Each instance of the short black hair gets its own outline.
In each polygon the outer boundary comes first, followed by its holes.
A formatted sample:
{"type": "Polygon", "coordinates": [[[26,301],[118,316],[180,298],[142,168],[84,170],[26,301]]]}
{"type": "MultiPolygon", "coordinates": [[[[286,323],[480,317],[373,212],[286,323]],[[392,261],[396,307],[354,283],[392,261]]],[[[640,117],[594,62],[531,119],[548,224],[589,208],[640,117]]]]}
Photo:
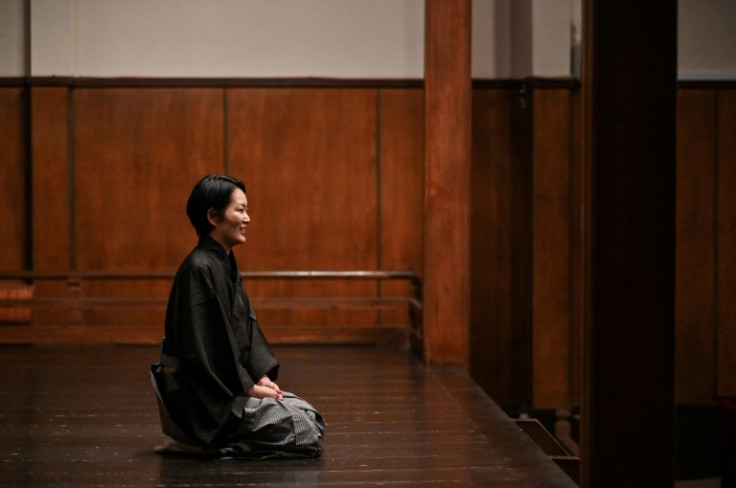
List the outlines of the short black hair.
{"type": "Polygon", "coordinates": [[[191,193],[187,202],[186,212],[191,222],[199,236],[208,235],[212,229],[207,214],[212,207],[217,215],[221,215],[229,203],[233,192],[237,188],[241,189],[245,194],[246,189],[244,183],[237,179],[227,175],[221,174],[212,174],[204,177],[196,184],[191,193]]]}

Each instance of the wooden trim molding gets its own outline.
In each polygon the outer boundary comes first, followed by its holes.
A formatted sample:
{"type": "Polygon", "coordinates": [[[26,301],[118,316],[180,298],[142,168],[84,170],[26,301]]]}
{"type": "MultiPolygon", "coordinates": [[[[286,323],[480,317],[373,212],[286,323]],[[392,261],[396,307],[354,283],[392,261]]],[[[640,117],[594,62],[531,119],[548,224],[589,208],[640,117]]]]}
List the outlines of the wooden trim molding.
{"type": "Polygon", "coordinates": [[[120,88],[167,87],[171,88],[200,87],[219,88],[242,87],[265,88],[416,88],[421,88],[424,80],[418,79],[349,79],[308,77],[304,78],[164,78],[130,77],[103,78],[93,77],[31,77],[25,79],[25,83],[32,86],[66,86],[78,88],[120,88]]]}
{"type": "MultiPolygon", "coordinates": [[[[307,87],[334,88],[424,88],[424,79],[382,79],[378,78],[350,79],[311,77],[301,78],[168,78],[146,77],[114,77],[116,78],[52,76],[50,77],[0,77],[0,87],[53,86],[109,88],[130,87],[236,87],[281,88],[307,87]]],[[[580,88],[580,80],[573,77],[548,78],[542,77],[529,77],[524,79],[516,78],[474,78],[471,85],[475,89],[502,89],[527,87],[532,89],[555,88],[565,88],[576,89],[580,88]]],[[[736,89],[736,80],[688,80],[684,79],[677,82],[678,89],[736,89]]]]}

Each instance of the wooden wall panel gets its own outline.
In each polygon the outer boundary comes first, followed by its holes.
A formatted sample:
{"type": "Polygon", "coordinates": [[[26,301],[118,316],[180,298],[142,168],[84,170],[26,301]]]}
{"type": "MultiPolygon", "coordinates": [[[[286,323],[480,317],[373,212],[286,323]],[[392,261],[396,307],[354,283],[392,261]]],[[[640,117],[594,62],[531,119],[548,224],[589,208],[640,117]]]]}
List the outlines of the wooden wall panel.
{"type": "Polygon", "coordinates": [[[517,90],[475,89],[473,95],[473,146],[471,232],[471,296],[470,371],[475,380],[505,409],[528,404],[530,400],[529,269],[529,183],[530,172],[527,110],[521,109],[522,101],[517,90]]]}
{"type": "MultiPolygon", "coordinates": [[[[424,140],[424,102],[422,89],[384,89],[379,91],[379,120],[380,172],[379,181],[380,217],[378,251],[379,268],[390,270],[411,269],[421,275],[423,263],[424,140]]],[[[381,286],[381,296],[407,296],[410,292],[410,285],[403,282],[383,282],[381,286]]],[[[381,313],[381,324],[408,324],[408,309],[395,313],[381,313]]]]}
{"type": "Polygon", "coordinates": [[[134,270],[170,270],[175,268],[196,242],[196,236],[185,214],[186,201],[195,182],[206,174],[223,170],[223,139],[224,135],[222,93],[220,89],[81,89],[74,93],[74,157],[75,161],[74,190],[76,253],[77,267],[81,269],[134,270]]]}
{"type": "Polygon", "coordinates": [[[66,87],[34,87],[31,96],[32,147],[33,239],[33,259],[34,269],[42,271],[62,271],[70,268],[70,231],[71,215],[70,210],[69,109],[68,105],[69,91],[66,87]]]}
{"type": "Polygon", "coordinates": [[[589,257],[586,252],[585,242],[587,229],[582,210],[585,206],[586,190],[585,182],[587,177],[586,170],[583,160],[583,121],[582,98],[581,90],[576,88],[571,93],[571,111],[570,127],[571,149],[571,196],[570,200],[571,222],[571,246],[570,250],[571,268],[571,289],[570,356],[571,382],[570,399],[571,405],[580,405],[581,400],[582,372],[582,335],[584,318],[587,305],[585,301],[587,296],[586,279],[587,261],[589,257]]]}
{"type": "Polygon", "coordinates": [[[533,405],[538,408],[554,408],[571,404],[571,277],[571,233],[573,216],[570,199],[571,171],[571,102],[569,89],[539,89],[533,91],[532,152],[532,359],[532,377],[533,405]]]}
{"type": "Polygon", "coordinates": [[[29,187],[25,163],[26,157],[26,133],[25,126],[26,114],[24,89],[19,87],[0,87],[0,216],[0,232],[3,236],[0,245],[0,269],[19,270],[27,268],[29,261],[29,235],[30,209],[28,205],[28,191],[29,187]]]}
{"type": "Polygon", "coordinates": [[[716,187],[716,118],[715,95],[714,90],[681,90],[678,95],[677,179],[676,246],[676,284],[675,399],[677,403],[686,404],[711,403],[715,394],[715,332],[716,326],[715,293],[716,223],[715,219],[716,187]]]}
{"type": "MultiPolygon", "coordinates": [[[[72,217],[71,212],[70,164],[69,91],[68,87],[33,87],[31,91],[31,130],[32,218],[32,237],[33,269],[40,271],[63,271],[69,269],[71,261],[70,242],[72,217]]],[[[34,310],[33,325],[65,324],[72,318],[63,309],[38,307],[34,310]]],[[[34,285],[36,297],[68,297],[70,293],[68,283],[54,280],[35,280],[34,285]]]]}
{"type": "MultiPolygon", "coordinates": [[[[174,270],[196,243],[197,238],[185,214],[186,200],[195,182],[207,173],[223,171],[224,139],[223,95],[221,89],[79,89],[74,94],[73,240],[73,265],[80,270],[135,271],[174,270]]],[[[109,296],[166,297],[170,286],[166,281],[136,282],[86,282],[81,293],[87,296],[109,296]]],[[[82,322],[88,325],[97,325],[129,323],[163,326],[163,308],[159,306],[124,314],[109,308],[88,311],[82,322]]]]}
{"type": "MultiPolygon", "coordinates": [[[[0,146],[3,156],[3,226],[14,226],[0,246],[4,269],[21,269],[31,249],[34,268],[42,272],[78,269],[163,271],[175,269],[197,240],[183,210],[192,185],[205,173],[227,171],[246,180],[253,218],[248,244],[237,249],[241,268],[250,270],[293,269],[422,269],[423,95],[421,89],[257,88],[253,89],[30,87],[32,160],[24,151],[22,88],[0,88],[0,146]],[[33,214],[15,222],[10,206],[25,199],[32,202],[33,214]]],[[[530,125],[516,89],[478,89],[474,91],[472,221],[471,373],[506,408],[530,402],[533,382],[535,406],[556,404],[566,394],[576,403],[577,309],[571,309],[569,351],[564,356],[564,262],[584,259],[571,241],[571,255],[564,255],[563,227],[579,225],[572,214],[565,217],[563,188],[574,185],[573,210],[580,182],[564,180],[565,173],[556,164],[575,155],[575,112],[564,114],[568,90],[534,89],[535,194],[530,194],[530,125]],[[570,385],[560,380],[568,366],[570,385]],[[534,336],[528,327],[534,310],[534,336]],[[534,229],[534,255],[529,244],[534,229]]],[[[733,305],[733,159],[734,91],[719,90],[717,108],[714,90],[681,90],[678,121],[677,400],[681,403],[708,402],[713,393],[735,395],[731,350],[736,346],[733,305]]],[[[163,306],[109,307],[58,314],[58,310],[40,309],[33,315],[33,325],[15,333],[5,326],[1,340],[150,342],[159,338],[162,328],[163,306]]],[[[264,327],[321,325],[305,340],[353,341],[360,333],[343,330],[347,323],[359,331],[397,325],[405,322],[405,311],[380,312],[367,307],[336,310],[259,311],[264,327]]],[[[251,282],[247,286],[254,297],[403,295],[407,288],[404,282],[251,282]]],[[[80,291],[65,282],[36,280],[35,295],[65,297],[166,297],[170,282],[84,282],[80,291]]]]}
{"type": "MultiPolygon", "coordinates": [[[[329,89],[319,88],[251,89],[229,89],[228,96],[228,139],[229,171],[246,182],[251,218],[248,242],[237,250],[240,267],[250,270],[348,270],[377,269],[378,218],[376,130],[377,93],[375,89],[329,89]]],[[[283,281],[251,282],[247,286],[252,297],[335,296],[376,296],[378,284],[370,282],[314,281],[283,281]]],[[[318,324],[327,326],[376,325],[377,317],[375,310],[261,310],[259,315],[264,326],[318,324]]]]}
{"type": "Polygon", "coordinates": [[[717,285],[718,347],[717,366],[718,370],[717,391],[718,396],[736,397],[736,355],[732,353],[736,348],[736,300],[733,293],[736,288],[736,138],[733,131],[736,126],[736,89],[724,89],[718,91],[718,126],[717,130],[718,146],[718,183],[717,190],[718,198],[717,205],[718,239],[717,268],[718,280],[717,285]]]}

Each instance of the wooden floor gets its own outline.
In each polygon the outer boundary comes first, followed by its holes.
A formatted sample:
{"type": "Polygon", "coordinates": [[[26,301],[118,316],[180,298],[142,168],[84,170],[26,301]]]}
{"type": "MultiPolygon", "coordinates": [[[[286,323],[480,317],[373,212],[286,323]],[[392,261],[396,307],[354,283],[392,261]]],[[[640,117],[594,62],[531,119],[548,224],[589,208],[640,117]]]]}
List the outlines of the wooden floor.
{"type": "Polygon", "coordinates": [[[322,412],[328,424],[321,457],[308,460],[231,461],[158,456],[152,449],[164,440],[148,375],[148,365],[157,359],[157,348],[139,346],[13,347],[0,347],[0,486],[47,487],[93,487],[326,486],[345,487],[390,486],[409,487],[575,487],[571,479],[541,452],[462,371],[451,369],[427,369],[407,350],[363,347],[281,347],[274,349],[282,364],[279,385],[304,397],[322,412]]]}

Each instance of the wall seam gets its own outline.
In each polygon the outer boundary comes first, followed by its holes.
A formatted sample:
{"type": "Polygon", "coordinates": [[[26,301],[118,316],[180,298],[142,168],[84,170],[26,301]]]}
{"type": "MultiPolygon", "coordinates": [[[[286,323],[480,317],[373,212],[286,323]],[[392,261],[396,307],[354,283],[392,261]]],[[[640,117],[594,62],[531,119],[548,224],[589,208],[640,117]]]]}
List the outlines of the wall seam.
{"type": "Polygon", "coordinates": [[[720,318],[720,279],[719,266],[720,248],[719,244],[720,188],[718,184],[720,164],[719,143],[719,90],[713,90],[714,112],[713,114],[714,120],[713,142],[714,146],[714,171],[713,212],[714,234],[713,246],[714,260],[713,278],[714,282],[713,307],[714,318],[713,343],[714,350],[713,359],[713,365],[715,376],[714,380],[715,392],[715,397],[718,397],[720,391],[719,364],[720,353],[719,348],[720,318]]]}
{"type": "MultiPolygon", "coordinates": [[[[382,142],[381,135],[381,99],[382,91],[377,87],[375,101],[375,146],[376,202],[376,269],[381,270],[383,265],[382,244],[382,195],[381,176],[382,178],[381,165],[382,142]]],[[[383,323],[383,312],[379,309],[376,316],[376,325],[379,326],[383,323]]],[[[378,297],[382,297],[382,291],[381,280],[376,280],[376,293],[378,297]]]]}
{"type": "Polygon", "coordinates": [[[229,174],[230,165],[229,150],[229,126],[228,122],[229,116],[229,101],[228,94],[229,96],[228,88],[223,88],[222,92],[223,132],[223,170],[225,174],[229,174]]]}
{"type": "Polygon", "coordinates": [[[77,259],[76,207],[75,200],[76,178],[75,163],[75,112],[74,107],[75,91],[74,87],[70,87],[67,93],[67,163],[69,178],[68,184],[69,196],[68,204],[69,208],[69,270],[77,270],[77,259]]]}

